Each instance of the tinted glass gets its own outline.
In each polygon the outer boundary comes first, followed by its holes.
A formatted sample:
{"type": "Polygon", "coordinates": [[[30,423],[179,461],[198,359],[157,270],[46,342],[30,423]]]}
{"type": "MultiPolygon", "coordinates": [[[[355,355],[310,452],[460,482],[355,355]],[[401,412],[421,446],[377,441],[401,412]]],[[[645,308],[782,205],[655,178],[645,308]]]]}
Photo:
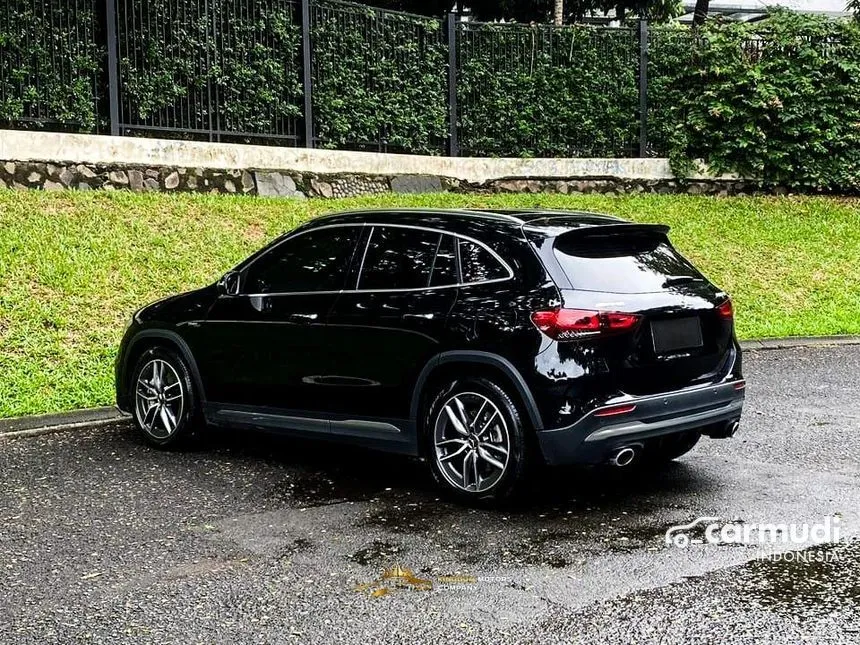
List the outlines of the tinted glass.
{"type": "Polygon", "coordinates": [[[317,291],[335,291],[343,288],[352,256],[361,229],[357,227],[337,227],[305,233],[282,243],[254,262],[250,268],[244,291],[248,293],[275,293],[317,291]]]}
{"type": "Polygon", "coordinates": [[[644,293],[664,290],[668,279],[688,277],[702,280],[701,274],[669,244],[664,235],[649,233],[617,235],[563,235],[555,240],[554,253],[559,263],[575,289],[621,293],[644,293]]]}
{"type": "Polygon", "coordinates": [[[443,234],[440,239],[438,248],[431,276],[430,286],[441,286],[457,284],[459,282],[457,274],[456,261],[456,249],[455,247],[457,240],[454,236],[443,234]]]}
{"type": "Polygon", "coordinates": [[[482,246],[466,240],[460,240],[460,258],[463,283],[479,282],[508,277],[508,272],[493,255],[482,246]]]}
{"type": "Polygon", "coordinates": [[[440,239],[440,233],[405,228],[387,227],[374,227],[367,248],[358,285],[358,289],[394,289],[423,288],[429,285],[433,262],[440,239]]]}

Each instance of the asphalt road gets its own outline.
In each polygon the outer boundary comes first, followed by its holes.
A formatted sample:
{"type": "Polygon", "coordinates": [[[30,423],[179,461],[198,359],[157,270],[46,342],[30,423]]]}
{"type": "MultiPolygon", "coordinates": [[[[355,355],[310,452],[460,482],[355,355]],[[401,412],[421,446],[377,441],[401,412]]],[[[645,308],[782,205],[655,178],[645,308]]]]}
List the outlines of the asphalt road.
{"type": "Polygon", "coordinates": [[[160,453],[144,446],[129,427],[121,425],[0,442],[0,643],[192,643],[461,642],[848,643],[860,641],[860,543],[851,541],[860,531],[860,346],[747,353],[749,387],[741,434],[733,440],[705,440],[690,454],[657,474],[564,469],[549,472],[537,483],[528,504],[500,511],[466,509],[440,500],[417,462],[353,450],[255,435],[222,432],[211,436],[208,446],[192,453],[160,453]],[[818,555],[807,562],[772,562],[759,547],[695,544],[684,550],[664,545],[666,527],[706,515],[753,522],[822,522],[825,516],[839,516],[843,542],[805,552],[818,555]],[[375,581],[395,563],[434,583],[432,590],[390,588],[375,581]]]}

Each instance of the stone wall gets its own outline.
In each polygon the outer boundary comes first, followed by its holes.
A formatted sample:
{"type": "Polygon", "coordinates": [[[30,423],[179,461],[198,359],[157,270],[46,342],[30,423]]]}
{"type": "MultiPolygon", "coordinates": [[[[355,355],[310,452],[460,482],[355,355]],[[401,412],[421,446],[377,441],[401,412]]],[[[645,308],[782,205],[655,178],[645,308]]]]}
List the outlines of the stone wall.
{"type": "MultiPolygon", "coordinates": [[[[309,197],[335,198],[386,193],[431,193],[444,191],[479,193],[549,193],[572,194],[599,193],[609,195],[632,193],[677,193],[725,195],[758,194],[764,192],[762,188],[748,182],[732,179],[680,181],[673,179],[625,179],[598,177],[549,178],[500,178],[478,183],[430,175],[375,175],[348,173],[331,174],[247,169],[193,168],[165,166],[134,166],[119,164],[54,163],[35,161],[0,161],[0,188],[58,190],[119,190],[243,194],[301,199],[309,197]]],[[[771,188],[770,193],[786,191],[771,188]]]]}

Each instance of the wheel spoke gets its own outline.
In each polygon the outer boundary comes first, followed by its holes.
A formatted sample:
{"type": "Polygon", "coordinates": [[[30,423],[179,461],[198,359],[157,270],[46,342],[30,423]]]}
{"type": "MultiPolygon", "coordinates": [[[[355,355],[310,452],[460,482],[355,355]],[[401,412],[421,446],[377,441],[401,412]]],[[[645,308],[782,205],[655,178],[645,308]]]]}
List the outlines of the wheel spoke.
{"type": "Polygon", "coordinates": [[[482,404],[477,413],[474,417],[472,421],[469,425],[470,428],[474,428],[481,416],[489,401],[485,399],[482,404]]]}
{"type": "Polygon", "coordinates": [[[451,453],[439,458],[440,463],[449,461],[453,458],[458,456],[468,449],[468,445],[464,442],[462,446],[458,449],[451,453]]]}
{"type": "Polygon", "coordinates": [[[163,391],[165,394],[172,389],[181,385],[179,381],[177,379],[177,381],[164,387],[163,391]]]}
{"type": "Polygon", "coordinates": [[[508,449],[502,446],[498,445],[489,442],[485,442],[481,444],[482,448],[495,450],[503,456],[507,457],[508,453],[508,449]]]}
{"type": "Polygon", "coordinates": [[[167,406],[163,405],[160,408],[160,416],[164,429],[168,434],[172,433],[175,427],[175,418],[169,410],[167,406]]]}
{"type": "Polygon", "coordinates": [[[490,453],[482,446],[478,448],[478,453],[484,461],[490,464],[502,472],[505,468],[504,464],[499,461],[490,455],[490,453]]]}
{"type": "Polygon", "coordinates": [[[466,445],[468,443],[465,439],[455,438],[444,440],[436,443],[436,447],[440,447],[452,444],[462,445],[466,445]]]}
{"type": "Polygon", "coordinates": [[[462,401],[459,397],[455,397],[454,400],[460,420],[464,428],[468,429],[474,424],[470,422],[465,407],[462,401]]]}
{"type": "Polygon", "coordinates": [[[479,438],[483,436],[490,426],[492,422],[499,413],[496,408],[490,416],[480,431],[476,433],[479,438]]]}
{"type": "Polygon", "coordinates": [[[449,419],[457,432],[464,436],[468,436],[469,432],[450,405],[446,405],[444,409],[449,419]]]}
{"type": "Polygon", "coordinates": [[[158,413],[159,405],[153,403],[146,409],[142,421],[142,425],[150,429],[152,428],[155,419],[155,415],[158,413]],[[149,420],[152,412],[152,419],[148,421],[149,420]]]}
{"type": "Polygon", "coordinates": [[[473,453],[469,452],[464,458],[462,464],[462,480],[464,489],[468,490],[470,485],[469,482],[469,476],[470,472],[469,463],[471,457],[473,453]]]}
{"type": "Polygon", "coordinates": [[[137,391],[138,396],[147,401],[153,401],[157,399],[157,395],[146,393],[148,392],[143,391],[139,388],[137,391]]]}

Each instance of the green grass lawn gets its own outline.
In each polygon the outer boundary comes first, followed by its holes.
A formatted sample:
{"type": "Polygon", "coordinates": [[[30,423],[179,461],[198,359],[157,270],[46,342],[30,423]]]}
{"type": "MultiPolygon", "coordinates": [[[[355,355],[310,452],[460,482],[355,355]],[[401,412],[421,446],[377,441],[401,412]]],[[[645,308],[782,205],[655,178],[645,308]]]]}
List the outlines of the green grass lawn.
{"type": "Polygon", "coordinates": [[[292,201],[242,197],[116,193],[57,193],[0,191],[0,417],[59,411],[113,403],[112,360],[124,326],[134,310],[158,297],[210,283],[255,249],[314,215],[339,209],[379,206],[445,206],[544,207],[601,211],[644,222],[662,222],[671,225],[674,244],[735,299],[737,331],[741,338],[860,333],[860,202],[822,198],[717,198],[678,196],[632,196],[626,197],[531,195],[467,196],[463,195],[391,196],[333,201],[292,201]]]}

